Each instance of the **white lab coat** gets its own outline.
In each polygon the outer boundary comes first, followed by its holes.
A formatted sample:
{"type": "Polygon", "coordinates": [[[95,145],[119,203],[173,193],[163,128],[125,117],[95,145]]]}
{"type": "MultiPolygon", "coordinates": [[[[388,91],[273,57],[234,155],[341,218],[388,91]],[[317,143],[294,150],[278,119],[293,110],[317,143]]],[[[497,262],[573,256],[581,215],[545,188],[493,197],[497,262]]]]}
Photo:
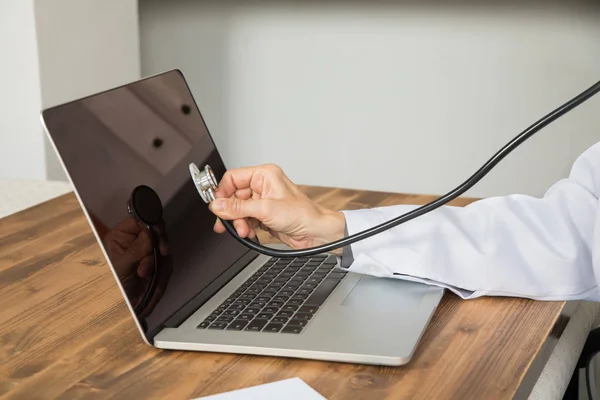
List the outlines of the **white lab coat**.
{"type": "MultiPolygon", "coordinates": [[[[587,150],[575,162],[568,177],[556,183],[540,198],[517,194],[483,199],[464,207],[445,206],[385,232],[351,245],[353,259],[348,270],[364,274],[413,280],[447,288],[464,299],[486,296],[512,296],[543,300],[566,300],[585,299],[600,302],[600,208],[600,142],[587,150]]],[[[344,211],[348,233],[352,234],[388,220],[418,207],[414,205],[395,206],[349,211],[344,211]]]]}

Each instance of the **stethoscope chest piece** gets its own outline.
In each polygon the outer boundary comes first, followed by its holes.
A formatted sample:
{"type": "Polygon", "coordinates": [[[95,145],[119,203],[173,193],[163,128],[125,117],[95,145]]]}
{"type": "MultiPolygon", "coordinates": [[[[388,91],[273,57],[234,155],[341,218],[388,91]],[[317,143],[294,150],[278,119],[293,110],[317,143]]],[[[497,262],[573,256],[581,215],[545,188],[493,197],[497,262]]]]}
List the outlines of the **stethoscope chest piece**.
{"type": "Polygon", "coordinates": [[[199,194],[205,202],[205,203],[209,203],[215,199],[214,193],[218,188],[217,181],[212,170],[209,165],[205,166],[204,170],[200,171],[198,167],[193,163],[189,163],[189,170],[193,181],[199,194]]]}

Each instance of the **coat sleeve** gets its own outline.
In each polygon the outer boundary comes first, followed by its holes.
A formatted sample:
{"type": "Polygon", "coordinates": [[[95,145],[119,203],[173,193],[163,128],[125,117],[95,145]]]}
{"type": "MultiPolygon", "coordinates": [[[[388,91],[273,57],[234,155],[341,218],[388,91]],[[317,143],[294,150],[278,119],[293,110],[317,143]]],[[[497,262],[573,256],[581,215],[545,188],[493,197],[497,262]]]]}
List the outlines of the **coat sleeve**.
{"type": "MultiPolygon", "coordinates": [[[[568,177],[557,182],[540,198],[517,194],[483,199],[463,207],[444,206],[401,225],[345,248],[341,260],[342,266],[358,273],[417,281],[447,288],[463,298],[474,298],[482,296],[510,296],[544,300],[570,300],[579,299],[598,300],[600,271],[598,267],[597,217],[600,188],[600,144],[596,144],[576,159],[568,177]]],[[[349,211],[344,211],[347,233],[352,234],[381,223],[414,209],[416,205],[395,206],[349,211]]]]}

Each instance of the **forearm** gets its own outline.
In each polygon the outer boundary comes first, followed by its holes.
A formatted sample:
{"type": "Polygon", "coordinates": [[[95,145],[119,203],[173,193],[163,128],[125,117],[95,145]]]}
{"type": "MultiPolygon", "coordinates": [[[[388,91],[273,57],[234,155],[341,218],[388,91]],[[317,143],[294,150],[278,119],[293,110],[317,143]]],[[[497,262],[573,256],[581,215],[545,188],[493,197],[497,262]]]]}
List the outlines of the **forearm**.
{"type": "MultiPolygon", "coordinates": [[[[597,292],[597,281],[593,266],[593,243],[598,202],[597,189],[600,173],[600,159],[597,146],[594,152],[589,151],[577,161],[570,177],[555,184],[543,198],[515,195],[485,199],[464,207],[444,207],[351,246],[353,260],[351,270],[380,276],[405,275],[439,283],[473,292],[466,297],[486,295],[506,295],[550,300],[555,299],[585,298],[597,292]]],[[[350,235],[404,214],[418,206],[412,205],[387,207],[344,212],[348,231],[350,235]]]]}

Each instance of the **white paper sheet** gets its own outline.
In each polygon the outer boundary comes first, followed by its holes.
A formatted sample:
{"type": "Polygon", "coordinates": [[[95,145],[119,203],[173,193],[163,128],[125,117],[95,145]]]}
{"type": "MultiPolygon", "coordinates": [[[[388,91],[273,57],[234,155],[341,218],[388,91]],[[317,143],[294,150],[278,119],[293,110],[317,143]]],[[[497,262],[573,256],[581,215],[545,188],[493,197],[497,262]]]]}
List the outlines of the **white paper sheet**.
{"type": "Polygon", "coordinates": [[[298,377],[284,380],[237,390],[195,399],[210,400],[279,400],[283,399],[288,400],[325,400],[325,398],[298,377]]]}

